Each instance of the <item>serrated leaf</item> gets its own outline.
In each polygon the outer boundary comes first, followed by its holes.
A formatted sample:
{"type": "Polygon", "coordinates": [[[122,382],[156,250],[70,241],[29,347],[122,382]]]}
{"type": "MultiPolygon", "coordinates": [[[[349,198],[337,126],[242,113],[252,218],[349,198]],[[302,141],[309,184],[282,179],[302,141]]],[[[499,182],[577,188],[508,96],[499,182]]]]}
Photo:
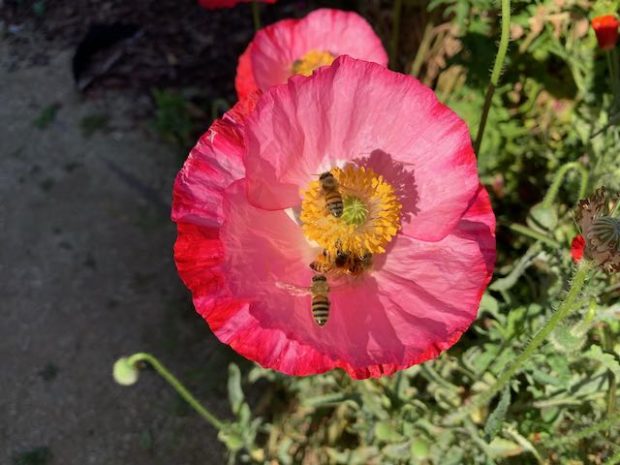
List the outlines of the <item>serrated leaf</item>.
{"type": "Polygon", "coordinates": [[[493,457],[494,458],[502,458],[514,456],[519,455],[523,452],[523,447],[517,443],[498,437],[496,437],[489,445],[489,450],[493,457]]]}
{"type": "Polygon", "coordinates": [[[610,353],[604,352],[601,347],[593,344],[585,355],[589,358],[597,361],[614,374],[616,378],[620,378],[620,364],[617,357],[610,353]]]}
{"type": "Polygon", "coordinates": [[[404,438],[397,430],[392,423],[386,420],[378,422],[375,426],[375,434],[377,438],[381,441],[391,443],[402,441],[404,438]]]}
{"type": "Polygon", "coordinates": [[[227,382],[229,400],[232,410],[235,415],[238,415],[239,412],[244,400],[244,395],[241,386],[241,374],[239,368],[235,363],[231,363],[228,368],[228,384],[227,382]]]}
{"type": "Polygon", "coordinates": [[[550,340],[553,345],[558,351],[567,352],[573,352],[580,349],[583,345],[585,341],[585,337],[581,337],[572,333],[570,328],[564,325],[559,325],[553,332],[550,337],[550,340]]]}
{"type": "Polygon", "coordinates": [[[382,453],[386,456],[393,459],[398,460],[406,460],[409,456],[409,451],[410,445],[409,441],[396,444],[391,444],[386,446],[382,449],[382,453]]]}
{"type": "Polygon", "coordinates": [[[510,404],[510,392],[509,388],[505,388],[502,394],[499,402],[495,409],[488,417],[484,430],[487,440],[493,439],[498,433],[500,431],[508,409],[510,404]]]}

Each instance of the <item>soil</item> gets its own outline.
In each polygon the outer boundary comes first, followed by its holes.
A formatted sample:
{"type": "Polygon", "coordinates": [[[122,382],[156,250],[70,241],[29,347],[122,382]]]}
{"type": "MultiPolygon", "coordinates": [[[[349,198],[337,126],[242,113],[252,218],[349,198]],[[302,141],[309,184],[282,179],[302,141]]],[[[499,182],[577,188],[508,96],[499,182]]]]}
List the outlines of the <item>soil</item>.
{"type": "MultiPolygon", "coordinates": [[[[165,382],[152,372],[144,372],[136,385],[124,388],[114,383],[110,372],[116,358],[139,351],[152,352],[174,371],[207,406],[224,419],[229,413],[226,398],[226,366],[239,358],[214,338],[204,321],[195,313],[187,292],[177,276],[172,258],[175,228],[169,219],[172,183],[186,152],[163,141],[153,126],[154,110],[151,88],[195,86],[207,99],[224,97],[232,101],[235,60],[253,33],[248,5],[206,13],[192,1],[45,1],[43,14],[34,7],[37,2],[0,0],[0,303],[2,319],[0,326],[0,463],[25,465],[142,464],[223,464],[225,451],[217,439],[217,432],[188,408],[165,382]],[[122,57],[81,92],[72,72],[75,51],[92,22],[111,23],[118,20],[138,24],[143,34],[123,49],[122,57]]],[[[294,6],[284,5],[274,14],[283,15],[294,6]]],[[[197,129],[204,130],[210,122],[204,118],[197,129]]]]}
{"type": "MultiPolygon", "coordinates": [[[[217,439],[217,432],[190,410],[164,381],[152,372],[144,372],[136,385],[124,388],[114,383],[110,372],[116,358],[143,350],[157,355],[215,413],[225,419],[229,413],[226,398],[226,367],[230,361],[243,362],[226,346],[218,342],[193,308],[187,291],[178,279],[172,258],[175,228],[169,219],[172,182],[195,136],[209,127],[212,103],[222,100],[233,103],[236,60],[253,34],[250,5],[206,12],[192,0],[0,0],[0,281],[0,363],[0,463],[25,465],[144,464],[225,464],[225,451],[217,439]],[[190,103],[192,131],[168,134],[166,125],[157,124],[156,89],[173,88],[190,103]],[[95,24],[132,31],[102,48],[83,46],[95,24]]],[[[299,17],[317,6],[356,7],[356,1],[313,2],[280,0],[276,5],[262,6],[264,24],[286,17],[299,17]]],[[[382,0],[363,2],[365,14],[377,14],[373,24],[386,24],[382,0]]]]}

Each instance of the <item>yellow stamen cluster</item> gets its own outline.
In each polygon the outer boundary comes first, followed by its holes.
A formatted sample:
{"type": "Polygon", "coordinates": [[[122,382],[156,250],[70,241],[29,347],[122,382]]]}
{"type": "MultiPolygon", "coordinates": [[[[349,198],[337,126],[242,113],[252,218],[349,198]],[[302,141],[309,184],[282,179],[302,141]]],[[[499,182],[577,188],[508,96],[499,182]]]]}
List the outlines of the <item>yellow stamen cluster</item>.
{"type": "Polygon", "coordinates": [[[327,209],[325,197],[319,180],[312,181],[302,193],[302,205],[300,218],[305,236],[333,255],[339,250],[360,257],[369,252],[373,254],[385,252],[385,247],[397,233],[400,227],[401,205],[391,185],[369,168],[347,165],[343,169],[335,168],[330,171],[339,184],[339,191],[343,199],[344,211],[341,217],[336,217],[327,209]]]}
{"type": "Polygon", "coordinates": [[[292,65],[292,74],[300,74],[306,76],[311,76],[314,70],[322,66],[330,66],[336,57],[330,53],[326,51],[311,50],[304,55],[299,59],[295,60],[292,65]]]}

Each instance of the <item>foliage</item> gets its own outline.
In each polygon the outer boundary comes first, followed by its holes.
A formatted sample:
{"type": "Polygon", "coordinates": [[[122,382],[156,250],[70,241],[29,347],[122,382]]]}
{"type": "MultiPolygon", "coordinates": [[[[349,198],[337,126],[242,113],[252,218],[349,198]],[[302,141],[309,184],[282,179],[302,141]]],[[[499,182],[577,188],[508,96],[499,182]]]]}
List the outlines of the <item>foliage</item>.
{"type": "MultiPolygon", "coordinates": [[[[580,171],[567,169],[557,182],[558,190],[542,202],[560,167],[575,161],[587,176],[588,191],[601,184],[620,189],[620,134],[615,125],[616,104],[607,79],[606,63],[588,26],[591,13],[605,7],[599,1],[512,1],[511,42],[504,71],[492,102],[485,137],[479,156],[481,178],[491,191],[498,220],[498,260],[496,277],[483,299],[477,322],[455,347],[436,360],[379,380],[353,381],[339,372],[299,379],[284,376],[256,367],[247,374],[248,385],[261,385],[265,395],[255,403],[254,414],[261,425],[245,420],[255,441],[239,458],[248,462],[288,464],[599,464],[618,457],[620,421],[615,405],[620,374],[618,278],[596,273],[578,299],[578,310],[559,326],[490,404],[474,405],[471,399],[489,389],[564,300],[574,267],[568,249],[576,230],[571,216],[582,181],[580,171]]],[[[475,135],[499,35],[498,3],[490,0],[432,0],[426,7],[434,23],[417,77],[436,88],[437,94],[466,120],[475,135]],[[445,64],[437,69],[431,65],[441,58],[445,64]]],[[[236,406],[240,395],[236,387],[231,392],[231,402],[236,406]]]]}
{"type": "MultiPolygon", "coordinates": [[[[218,434],[230,452],[230,460],[266,464],[432,465],[491,464],[587,464],[620,463],[620,417],[616,403],[620,373],[620,278],[598,272],[590,276],[585,289],[576,296],[576,310],[558,326],[497,394],[484,397],[539,330],[561,309],[575,270],[569,254],[570,242],[577,232],[571,214],[581,192],[602,185],[620,191],[620,94],[613,95],[604,54],[598,48],[588,23],[593,15],[617,9],[616,2],[583,0],[512,0],[511,41],[501,79],[492,100],[484,139],[478,156],[481,178],[490,192],[498,219],[498,260],[494,279],[483,297],[477,321],[453,348],[436,359],[383,379],[354,381],[339,371],[306,378],[287,377],[255,366],[244,377],[234,364],[229,369],[228,393],[234,418],[218,434]],[[263,395],[247,400],[242,385],[263,395]]],[[[412,0],[404,3],[403,15],[425,8],[422,38],[403,29],[403,38],[420,44],[412,56],[399,57],[420,80],[434,88],[441,99],[461,115],[476,136],[501,27],[497,2],[489,0],[433,0],[425,3],[412,0]]],[[[192,123],[185,100],[168,91],[155,91],[157,131],[184,147],[191,142],[192,123]]],[[[366,13],[381,9],[379,1],[364,6],[366,13]]]]}

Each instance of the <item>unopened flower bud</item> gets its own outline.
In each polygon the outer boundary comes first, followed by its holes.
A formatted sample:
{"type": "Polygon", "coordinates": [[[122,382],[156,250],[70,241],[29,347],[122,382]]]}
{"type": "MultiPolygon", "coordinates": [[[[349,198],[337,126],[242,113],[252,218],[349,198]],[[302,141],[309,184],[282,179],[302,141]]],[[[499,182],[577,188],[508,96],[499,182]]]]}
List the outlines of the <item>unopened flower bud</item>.
{"type": "Polygon", "coordinates": [[[593,18],[591,23],[596,35],[599,47],[603,50],[610,50],[614,48],[618,40],[618,30],[620,23],[615,15],[603,15],[593,18]]]}
{"type": "Polygon", "coordinates": [[[126,357],[122,357],[116,361],[113,367],[113,376],[116,382],[121,385],[128,386],[134,384],[138,380],[139,372],[138,368],[129,362],[129,359],[126,357]]]}

